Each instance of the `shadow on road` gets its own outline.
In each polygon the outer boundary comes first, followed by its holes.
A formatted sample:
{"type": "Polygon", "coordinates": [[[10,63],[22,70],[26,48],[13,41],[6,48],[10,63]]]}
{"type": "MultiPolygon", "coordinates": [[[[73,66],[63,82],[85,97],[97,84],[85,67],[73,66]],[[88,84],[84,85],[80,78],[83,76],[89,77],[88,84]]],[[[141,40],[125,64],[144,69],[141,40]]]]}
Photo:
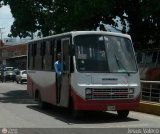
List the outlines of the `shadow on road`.
{"type": "Polygon", "coordinates": [[[9,91],[5,93],[0,93],[1,98],[0,96],[0,102],[3,103],[10,103],[25,104],[36,104],[36,102],[28,95],[26,90],[16,90],[12,91],[9,91]]]}
{"type": "Polygon", "coordinates": [[[101,112],[94,111],[84,112],[82,118],[80,119],[73,119],[69,110],[65,108],[55,107],[56,106],[51,106],[46,109],[42,109],[37,105],[28,105],[27,107],[33,110],[35,110],[44,114],[46,114],[50,116],[56,118],[54,119],[60,120],[69,124],[76,124],[74,123],[79,124],[88,124],[93,123],[91,124],[98,123],[106,123],[123,122],[128,122],[137,121],[137,119],[130,118],[122,119],[118,118],[118,117],[117,113],[101,112]]]}

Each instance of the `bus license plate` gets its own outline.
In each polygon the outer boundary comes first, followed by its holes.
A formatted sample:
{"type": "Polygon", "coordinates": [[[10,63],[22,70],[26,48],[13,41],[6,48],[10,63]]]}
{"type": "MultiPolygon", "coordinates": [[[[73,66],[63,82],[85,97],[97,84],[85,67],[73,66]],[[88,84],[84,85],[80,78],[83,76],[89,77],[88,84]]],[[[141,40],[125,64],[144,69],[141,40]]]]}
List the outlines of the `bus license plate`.
{"type": "Polygon", "coordinates": [[[110,111],[115,111],[116,109],[116,107],[114,106],[107,106],[107,110],[110,111]]]}

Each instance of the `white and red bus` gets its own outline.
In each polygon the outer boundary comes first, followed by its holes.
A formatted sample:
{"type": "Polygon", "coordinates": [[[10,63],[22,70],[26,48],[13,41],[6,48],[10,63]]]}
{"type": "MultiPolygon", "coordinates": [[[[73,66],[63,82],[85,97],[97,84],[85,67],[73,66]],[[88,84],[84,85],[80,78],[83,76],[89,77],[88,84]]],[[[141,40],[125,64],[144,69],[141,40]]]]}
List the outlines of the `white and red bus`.
{"type": "Polygon", "coordinates": [[[40,102],[41,106],[45,106],[45,103],[50,103],[54,105],[59,106],[65,107],[73,109],[74,113],[79,113],[77,112],[82,110],[97,111],[116,111],[120,117],[127,117],[130,109],[131,110],[138,106],[140,98],[140,85],[139,72],[137,66],[135,55],[131,39],[129,35],[124,34],[100,31],[73,31],[75,32],[70,32],[51,36],[36,40],[30,41],[28,45],[28,76],[27,87],[28,93],[40,102]],[[57,88],[57,78],[54,68],[54,61],[56,61],[56,54],[60,52],[62,55],[62,61],[66,63],[64,68],[62,64],[62,70],[61,89],[57,88]]]}

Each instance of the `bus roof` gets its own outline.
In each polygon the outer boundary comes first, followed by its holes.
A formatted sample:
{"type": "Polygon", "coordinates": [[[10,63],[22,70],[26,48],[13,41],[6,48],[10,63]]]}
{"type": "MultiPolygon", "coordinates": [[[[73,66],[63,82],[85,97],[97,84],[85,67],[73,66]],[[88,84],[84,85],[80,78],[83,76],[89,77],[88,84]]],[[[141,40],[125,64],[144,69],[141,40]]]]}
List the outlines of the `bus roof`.
{"type": "Polygon", "coordinates": [[[69,32],[58,34],[53,35],[44,37],[42,38],[29,41],[29,43],[36,41],[38,41],[44,39],[45,40],[46,39],[50,39],[56,37],[64,36],[71,35],[75,36],[80,35],[94,34],[105,35],[109,35],[123,37],[131,39],[130,35],[126,34],[118,33],[114,32],[100,31],[72,31],[70,32],[69,32]]]}

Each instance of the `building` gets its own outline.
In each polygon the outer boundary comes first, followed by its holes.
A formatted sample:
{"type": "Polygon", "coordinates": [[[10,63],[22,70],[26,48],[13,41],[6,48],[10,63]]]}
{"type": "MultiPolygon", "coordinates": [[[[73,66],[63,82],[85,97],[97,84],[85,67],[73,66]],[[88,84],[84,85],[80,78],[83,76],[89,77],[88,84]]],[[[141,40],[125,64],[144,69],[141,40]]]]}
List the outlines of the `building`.
{"type": "Polygon", "coordinates": [[[16,68],[22,69],[26,69],[27,65],[27,43],[24,43],[12,45],[4,45],[3,42],[0,46],[0,65],[3,66],[1,65],[6,66],[12,66],[16,68]]]}

